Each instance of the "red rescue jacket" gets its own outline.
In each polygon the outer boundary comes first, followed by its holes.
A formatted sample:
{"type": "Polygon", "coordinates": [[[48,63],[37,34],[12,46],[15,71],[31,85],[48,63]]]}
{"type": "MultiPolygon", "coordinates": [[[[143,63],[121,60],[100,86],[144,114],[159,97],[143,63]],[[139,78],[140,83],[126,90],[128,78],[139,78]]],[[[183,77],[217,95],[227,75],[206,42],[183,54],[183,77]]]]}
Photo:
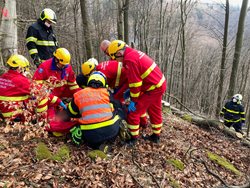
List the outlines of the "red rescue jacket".
{"type": "Polygon", "coordinates": [[[9,71],[0,76],[0,90],[1,88],[0,97],[0,110],[4,118],[14,118],[19,115],[22,111],[22,109],[27,101],[29,97],[30,91],[30,83],[29,79],[22,75],[22,74],[15,70],[9,70],[9,71]]]}
{"type": "Polygon", "coordinates": [[[72,69],[71,65],[67,65],[63,70],[58,69],[54,60],[54,58],[50,58],[52,59],[47,60],[40,65],[36,71],[33,77],[33,79],[37,81],[39,83],[43,83],[47,80],[49,79],[51,83],[53,81],[54,89],[52,90],[52,94],[60,98],[65,97],[72,97],[74,93],[80,90],[79,87],[76,82],[75,75],[75,74],[72,69]]]}
{"type": "Polygon", "coordinates": [[[137,101],[139,96],[143,93],[155,90],[163,86],[166,87],[166,80],[160,69],[152,59],[144,53],[140,51],[138,51],[129,47],[126,47],[124,54],[123,66],[127,69],[127,74],[130,91],[131,100],[135,102],[137,101]]]}

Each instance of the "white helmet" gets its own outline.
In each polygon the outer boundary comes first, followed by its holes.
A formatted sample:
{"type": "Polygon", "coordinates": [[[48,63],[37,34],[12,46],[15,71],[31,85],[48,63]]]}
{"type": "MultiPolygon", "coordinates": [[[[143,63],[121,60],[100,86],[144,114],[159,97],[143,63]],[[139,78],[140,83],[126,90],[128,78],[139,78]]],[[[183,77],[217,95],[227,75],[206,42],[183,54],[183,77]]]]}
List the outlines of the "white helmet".
{"type": "Polygon", "coordinates": [[[86,61],[94,63],[97,67],[98,64],[98,61],[94,58],[91,58],[86,61]]]}
{"type": "Polygon", "coordinates": [[[235,94],[232,99],[234,103],[235,102],[236,103],[237,101],[237,104],[241,104],[241,102],[243,98],[241,94],[235,94]]]}

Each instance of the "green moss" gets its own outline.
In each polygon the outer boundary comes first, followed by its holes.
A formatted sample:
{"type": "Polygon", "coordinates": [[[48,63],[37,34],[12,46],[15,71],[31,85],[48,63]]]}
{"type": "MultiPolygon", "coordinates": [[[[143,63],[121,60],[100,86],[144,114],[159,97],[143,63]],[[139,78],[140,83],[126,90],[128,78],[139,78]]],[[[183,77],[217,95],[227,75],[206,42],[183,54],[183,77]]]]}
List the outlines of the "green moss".
{"type": "Polygon", "coordinates": [[[69,159],[70,155],[70,151],[68,147],[64,145],[65,146],[60,147],[58,151],[54,154],[50,151],[49,150],[45,143],[39,142],[35,150],[36,154],[36,157],[38,160],[49,159],[61,162],[67,159],[69,159]]]}
{"type": "Polygon", "coordinates": [[[162,108],[163,110],[162,109],[163,113],[170,114],[172,114],[172,112],[170,108],[168,107],[164,107],[162,108]]]}
{"type": "Polygon", "coordinates": [[[56,154],[52,156],[52,158],[50,159],[61,162],[65,160],[70,158],[70,152],[69,148],[65,145],[61,147],[60,147],[56,154]]]}
{"type": "Polygon", "coordinates": [[[191,115],[186,114],[182,116],[182,120],[183,119],[189,122],[192,122],[192,118],[191,115]]]}
{"type": "Polygon", "coordinates": [[[48,148],[44,143],[40,142],[40,144],[39,142],[35,150],[36,154],[36,157],[38,160],[49,159],[52,157],[52,153],[50,152],[48,148]]]}
{"type": "Polygon", "coordinates": [[[87,156],[91,158],[93,160],[94,160],[98,157],[102,159],[103,159],[107,158],[107,155],[102,151],[98,150],[94,150],[89,152],[88,152],[87,156]]]}
{"type": "Polygon", "coordinates": [[[226,160],[226,159],[219,156],[211,152],[207,151],[207,156],[208,154],[209,159],[224,167],[229,170],[233,172],[237,175],[241,175],[241,172],[234,167],[235,166],[226,160]]]}
{"type": "Polygon", "coordinates": [[[177,159],[168,159],[167,162],[171,164],[178,169],[182,171],[184,170],[185,166],[183,162],[181,160],[177,159]]]}
{"type": "Polygon", "coordinates": [[[170,185],[174,188],[180,188],[181,187],[177,181],[169,174],[168,173],[166,174],[170,185]]]}

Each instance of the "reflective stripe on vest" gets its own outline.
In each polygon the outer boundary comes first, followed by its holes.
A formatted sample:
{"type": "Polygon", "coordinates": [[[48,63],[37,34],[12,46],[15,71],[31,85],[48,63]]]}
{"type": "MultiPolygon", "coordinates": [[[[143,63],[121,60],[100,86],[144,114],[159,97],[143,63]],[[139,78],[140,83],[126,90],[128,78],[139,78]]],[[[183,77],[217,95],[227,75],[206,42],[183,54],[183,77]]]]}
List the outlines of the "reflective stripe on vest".
{"type": "Polygon", "coordinates": [[[100,88],[96,89],[88,87],[74,94],[74,101],[77,106],[78,107],[81,114],[81,118],[79,118],[79,122],[82,124],[91,124],[99,122],[103,122],[112,118],[113,114],[113,110],[110,104],[109,95],[109,94],[106,88],[100,88]]]}
{"type": "Polygon", "coordinates": [[[122,67],[122,63],[120,62],[118,62],[117,75],[115,83],[115,87],[118,87],[120,82],[121,71],[122,67]]]}
{"type": "Polygon", "coordinates": [[[30,55],[38,53],[38,51],[35,47],[34,49],[30,49],[29,52],[30,55]]]}
{"type": "Polygon", "coordinates": [[[20,101],[28,99],[29,96],[27,95],[25,96],[0,96],[0,100],[5,101],[20,101]]]}
{"type": "Polygon", "coordinates": [[[18,109],[20,110],[16,110],[11,112],[1,113],[3,116],[3,117],[7,118],[12,117],[12,116],[22,112],[22,110],[18,109]]]}
{"type": "Polygon", "coordinates": [[[116,121],[120,119],[118,115],[115,116],[115,117],[109,120],[102,122],[94,124],[84,125],[82,125],[80,126],[81,130],[91,130],[105,127],[113,125],[115,122],[116,124],[116,121]]]}
{"type": "Polygon", "coordinates": [[[36,43],[36,45],[43,46],[56,46],[55,42],[53,41],[48,41],[38,40],[34,43],[36,43]]]}

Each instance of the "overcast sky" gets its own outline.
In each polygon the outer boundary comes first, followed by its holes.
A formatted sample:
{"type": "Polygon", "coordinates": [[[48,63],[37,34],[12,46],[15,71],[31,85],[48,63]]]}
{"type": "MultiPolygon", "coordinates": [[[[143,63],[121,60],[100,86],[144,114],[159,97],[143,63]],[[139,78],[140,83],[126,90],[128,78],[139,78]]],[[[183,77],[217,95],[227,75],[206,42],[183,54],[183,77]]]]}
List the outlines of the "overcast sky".
{"type": "MultiPolygon", "coordinates": [[[[206,3],[210,2],[213,3],[225,3],[225,0],[199,0],[202,2],[206,2],[206,3]]],[[[229,3],[232,5],[237,5],[241,6],[242,2],[242,0],[229,0],[229,3]]],[[[249,3],[248,6],[250,5],[249,3]]]]}

